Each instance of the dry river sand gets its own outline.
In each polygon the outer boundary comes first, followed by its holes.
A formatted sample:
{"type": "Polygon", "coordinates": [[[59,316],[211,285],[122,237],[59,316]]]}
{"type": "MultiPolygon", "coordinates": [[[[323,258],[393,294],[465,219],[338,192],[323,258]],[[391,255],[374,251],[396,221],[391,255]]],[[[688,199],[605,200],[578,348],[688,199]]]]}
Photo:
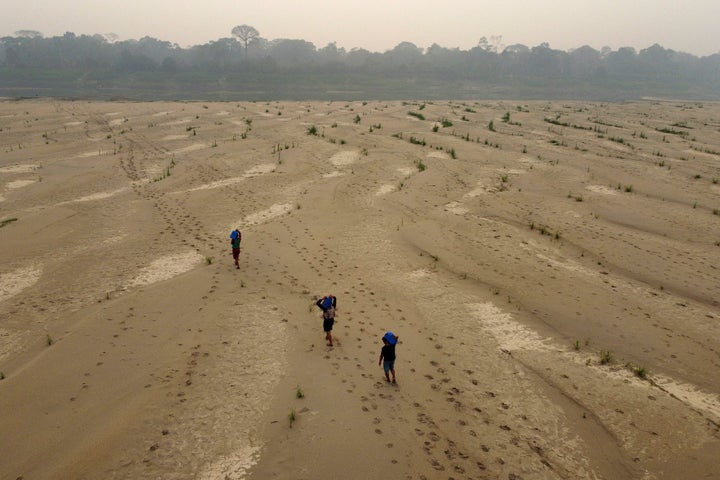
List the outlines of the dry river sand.
{"type": "Polygon", "coordinates": [[[713,103],[652,100],[622,104],[567,102],[385,102],[153,103],[35,100],[0,100],[0,476],[4,479],[524,479],[720,479],[720,105],[713,103]],[[384,331],[398,333],[397,386],[386,383],[377,361],[384,331]],[[335,347],[326,347],[315,299],[330,292],[338,297],[335,347]],[[228,235],[235,226],[244,232],[240,270],[233,268],[228,235]]]}

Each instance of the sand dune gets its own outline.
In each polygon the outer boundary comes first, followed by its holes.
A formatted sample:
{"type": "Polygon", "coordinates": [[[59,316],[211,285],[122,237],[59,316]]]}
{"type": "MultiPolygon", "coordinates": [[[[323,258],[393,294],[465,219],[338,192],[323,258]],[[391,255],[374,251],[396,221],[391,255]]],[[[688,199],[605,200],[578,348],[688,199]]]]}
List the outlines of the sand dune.
{"type": "Polygon", "coordinates": [[[720,479],[717,463],[720,441],[720,122],[719,104],[652,100],[619,104],[568,102],[280,102],[266,103],[80,102],[36,100],[0,101],[0,246],[0,412],[0,478],[325,479],[720,479]],[[378,360],[384,331],[398,333],[397,385],[386,383],[378,360]],[[326,346],[316,298],[331,292],[339,297],[333,347],[326,346]],[[238,225],[244,232],[239,270],[233,268],[228,235],[238,225]]]}

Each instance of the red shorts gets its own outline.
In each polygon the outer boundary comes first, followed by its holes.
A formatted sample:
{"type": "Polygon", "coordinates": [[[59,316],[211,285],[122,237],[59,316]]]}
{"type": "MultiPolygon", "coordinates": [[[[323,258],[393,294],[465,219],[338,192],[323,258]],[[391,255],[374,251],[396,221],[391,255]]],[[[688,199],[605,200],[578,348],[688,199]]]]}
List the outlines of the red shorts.
{"type": "Polygon", "coordinates": [[[239,258],[240,251],[239,247],[238,249],[233,248],[232,251],[232,255],[235,260],[238,260],[239,258]]]}

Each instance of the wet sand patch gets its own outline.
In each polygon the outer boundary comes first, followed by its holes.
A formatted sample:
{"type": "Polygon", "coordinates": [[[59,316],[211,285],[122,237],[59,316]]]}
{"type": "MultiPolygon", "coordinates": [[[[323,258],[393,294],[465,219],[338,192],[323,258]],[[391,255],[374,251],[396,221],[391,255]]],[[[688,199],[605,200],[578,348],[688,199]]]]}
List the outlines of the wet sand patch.
{"type": "Polygon", "coordinates": [[[37,282],[41,276],[42,270],[39,266],[25,266],[10,272],[0,274],[0,302],[4,301],[16,295],[37,282]]]}
{"type": "Polygon", "coordinates": [[[586,189],[595,193],[597,193],[607,195],[617,195],[618,192],[614,189],[606,186],[598,185],[590,185],[586,187],[586,189]]]}
{"type": "Polygon", "coordinates": [[[21,165],[16,165],[4,167],[0,168],[0,173],[29,173],[34,171],[40,168],[40,165],[34,164],[19,164],[21,165]]]}
{"type": "Polygon", "coordinates": [[[195,252],[186,252],[173,255],[168,255],[155,260],[141,271],[135,278],[128,283],[127,287],[135,287],[147,285],[169,279],[188,271],[199,265],[202,260],[202,256],[195,252]]]}
{"type": "Polygon", "coordinates": [[[386,184],[379,187],[379,188],[375,193],[376,196],[380,196],[385,195],[394,191],[395,191],[395,185],[386,184]]]}
{"type": "Polygon", "coordinates": [[[100,200],[112,197],[121,193],[128,190],[128,188],[124,187],[113,191],[100,192],[77,198],[77,199],[70,200],[58,203],[57,205],[62,205],[74,203],[85,202],[91,201],[100,200]]]}
{"type": "Polygon", "coordinates": [[[359,153],[355,151],[343,151],[335,154],[331,157],[330,161],[333,165],[337,167],[350,165],[356,162],[359,158],[359,153]]]}
{"type": "Polygon", "coordinates": [[[456,215],[460,215],[461,216],[466,214],[470,211],[460,203],[458,202],[451,202],[447,204],[444,206],[445,210],[450,212],[456,215]]]}
{"type": "MultiPolygon", "coordinates": [[[[264,210],[250,214],[238,222],[237,224],[243,226],[250,226],[263,223],[273,218],[289,213],[292,209],[292,205],[289,203],[285,203],[281,204],[275,204],[264,210]]],[[[237,225],[230,226],[230,230],[234,229],[237,225]]]]}
{"type": "Polygon", "coordinates": [[[8,190],[13,190],[23,188],[29,185],[36,183],[36,180],[32,179],[34,180],[24,179],[26,180],[17,180],[9,182],[5,184],[5,188],[8,190]]]}

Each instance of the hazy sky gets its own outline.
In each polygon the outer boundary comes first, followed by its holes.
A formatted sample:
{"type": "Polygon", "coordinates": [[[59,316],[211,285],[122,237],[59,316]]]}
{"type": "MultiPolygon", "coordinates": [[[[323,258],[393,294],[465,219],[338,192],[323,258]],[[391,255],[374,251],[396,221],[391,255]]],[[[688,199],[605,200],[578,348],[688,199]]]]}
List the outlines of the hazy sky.
{"type": "Polygon", "coordinates": [[[355,46],[382,53],[405,40],[425,49],[436,42],[443,47],[469,49],[476,45],[481,37],[501,36],[504,45],[519,43],[532,47],[547,41],[553,49],[567,50],[585,45],[598,49],[607,45],[614,50],[627,45],[640,50],[657,42],[664,47],[701,56],[720,53],[720,0],[360,0],[0,0],[0,36],[12,35],[20,29],[41,31],[46,37],[60,35],[68,31],[78,34],[115,33],[122,40],[150,36],[186,47],[230,36],[232,27],[242,24],[252,25],[268,40],[281,38],[304,39],[320,48],[332,42],[349,50],[355,46]]]}

